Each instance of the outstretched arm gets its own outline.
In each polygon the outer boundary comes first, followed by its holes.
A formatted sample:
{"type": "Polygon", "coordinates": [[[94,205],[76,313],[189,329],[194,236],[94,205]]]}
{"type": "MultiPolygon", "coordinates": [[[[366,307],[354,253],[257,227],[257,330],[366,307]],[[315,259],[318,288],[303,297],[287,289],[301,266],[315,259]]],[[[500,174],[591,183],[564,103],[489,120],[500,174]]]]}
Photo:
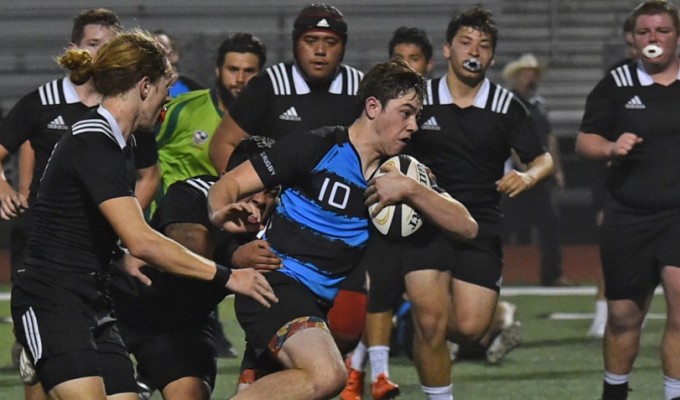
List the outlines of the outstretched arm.
{"type": "Polygon", "coordinates": [[[218,267],[214,262],[196,254],[152,229],[145,221],[139,204],[136,198],[127,196],[106,200],[99,205],[99,209],[109,222],[114,230],[128,249],[131,255],[168,272],[182,276],[204,280],[211,280],[217,283],[225,283],[225,287],[235,292],[247,295],[252,297],[267,307],[277,300],[270,286],[261,274],[252,269],[231,270],[223,267],[218,267]]]}
{"type": "Polygon", "coordinates": [[[255,232],[260,230],[263,224],[261,212],[256,206],[248,202],[239,202],[238,200],[256,192],[263,190],[264,186],[250,161],[246,161],[233,170],[221,177],[211,188],[208,194],[208,209],[210,218],[213,224],[232,233],[255,232]]]}

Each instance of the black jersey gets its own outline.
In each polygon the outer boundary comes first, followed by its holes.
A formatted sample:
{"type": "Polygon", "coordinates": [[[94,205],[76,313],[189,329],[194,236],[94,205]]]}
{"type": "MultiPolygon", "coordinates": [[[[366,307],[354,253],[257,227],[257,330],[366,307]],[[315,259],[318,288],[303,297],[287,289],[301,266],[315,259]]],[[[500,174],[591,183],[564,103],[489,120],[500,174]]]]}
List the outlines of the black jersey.
{"type": "Polygon", "coordinates": [[[670,85],[666,86],[655,84],[650,76],[639,63],[634,62],[613,68],[596,86],[587,98],[585,114],[580,128],[581,132],[598,134],[611,141],[615,141],[623,132],[631,132],[642,138],[643,142],[636,145],[630,153],[624,157],[613,159],[608,169],[607,186],[613,198],[627,207],[649,211],[659,211],[680,208],[680,160],[677,155],[680,150],[680,114],[676,111],[680,103],[680,78],[670,85]]]}
{"type": "Polygon", "coordinates": [[[503,176],[505,163],[512,148],[516,151],[523,162],[529,162],[546,151],[536,133],[533,122],[526,109],[511,92],[485,79],[472,107],[461,108],[454,104],[444,77],[427,81],[427,92],[422,113],[420,130],[413,135],[408,151],[420,161],[429,166],[437,178],[437,184],[467,207],[480,226],[480,237],[500,234],[501,215],[499,206],[500,194],[496,189],[495,182],[503,176]]]}
{"type": "Polygon", "coordinates": [[[355,120],[358,114],[356,96],[360,81],[363,75],[360,71],[345,65],[340,65],[338,74],[329,85],[317,86],[310,85],[293,62],[275,64],[251,80],[241,93],[230,106],[229,113],[239,126],[250,135],[259,135],[278,139],[288,134],[308,131],[319,127],[335,125],[348,125],[355,120]]]}
{"type": "MultiPolygon", "coordinates": [[[[67,78],[53,80],[41,86],[36,90],[23,97],[0,123],[0,144],[10,152],[16,152],[25,141],[29,141],[35,153],[35,163],[30,189],[29,204],[34,202],[45,167],[55,145],[65,134],[71,132],[71,126],[86,112],[92,108],[83,104],[75,90],[74,84],[67,78]]],[[[157,160],[157,146],[152,134],[147,134],[148,138],[138,133],[134,152],[137,168],[145,168],[155,164],[157,160]]]]}
{"type": "MultiPolygon", "coordinates": [[[[143,271],[154,283],[149,287],[143,285],[135,278],[116,272],[111,281],[111,291],[120,324],[124,332],[131,330],[138,332],[163,332],[193,328],[208,321],[212,310],[229,292],[224,288],[216,287],[212,282],[186,278],[162,272],[152,267],[144,267],[143,271]]],[[[169,224],[179,223],[199,224],[206,227],[217,239],[218,247],[229,246],[236,241],[240,244],[245,243],[251,235],[237,235],[238,239],[213,225],[210,221],[207,206],[207,195],[210,188],[219,178],[211,175],[203,175],[176,182],[170,186],[166,195],[159,204],[150,222],[152,227],[162,233],[169,224]]],[[[224,265],[229,265],[230,260],[215,260],[224,265]]]]}
{"type": "Polygon", "coordinates": [[[70,132],[71,126],[83,113],[90,109],[81,102],[73,85],[68,78],[54,80],[41,86],[36,90],[26,95],[15,105],[7,116],[0,124],[0,144],[10,152],[16,152],[25,141],[29,140],[35,153],[35,165],[30,189],[31,199],[35,198],[43,171],[55,145],[63,135],[70,132]]]}
{"type": "MultiPolygon", "coordinates": [[[[97,110],[92,110],[73,125],[72,134],[64,137],[56,146],[45,171],[33,210],[34,214],[33,229],[29,242],[28,256],[25,262],[26,269],[44,270],[48,273],[100,273],[108,270],[117,236],[98,207],[102,202],[110,199],[133,195],[135,175],[130,153],[117,123],[108,111],[101,107],[97,110]]],[[[68,285],[72,279],[65,279],[62,284],[68,285]]]]}

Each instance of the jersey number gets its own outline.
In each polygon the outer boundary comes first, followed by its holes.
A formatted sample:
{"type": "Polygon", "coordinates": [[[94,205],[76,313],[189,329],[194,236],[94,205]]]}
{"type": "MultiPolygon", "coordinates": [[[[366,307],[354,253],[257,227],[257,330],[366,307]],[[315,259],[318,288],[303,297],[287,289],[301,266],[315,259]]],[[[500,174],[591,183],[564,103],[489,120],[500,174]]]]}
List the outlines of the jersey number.
{"type": "Polygon", "coordinates": [[[318,200],[322,202],[326,202],[330,205],[337,208],[341,209],[345,209],[347,205],[349,199],[350,191],[350,187],[344,183],[338,182],[333,182],[330,190],[330,194],[326,197],[330,180],[329,178],[325,178],[319,194],[318,200]]]}

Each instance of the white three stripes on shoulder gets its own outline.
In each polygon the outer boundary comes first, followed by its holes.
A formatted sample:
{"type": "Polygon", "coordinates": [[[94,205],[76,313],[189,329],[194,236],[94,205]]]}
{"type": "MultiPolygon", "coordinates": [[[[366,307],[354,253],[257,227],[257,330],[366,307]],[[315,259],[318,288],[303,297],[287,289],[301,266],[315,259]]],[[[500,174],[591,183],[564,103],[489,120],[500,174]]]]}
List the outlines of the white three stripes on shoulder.
{"type": "Polygon", "coordinates": [[[434,101],[434,99],[432,87],[432,80],[427,80],[426,83],[426,92],[424,101],[424,105],[433,105],[434,101]]]}
{"type": "Polygon", "coordinates": [[[285,63],[280,63],[270,67],[266,70],[271,80],[275,95],[292,95],[291,87],[286,69],[285,63]]]}
{"type": "Polygon", "coordinates": [[[624,65],[616,68],[610,71],[610,73],[613,77],[618,87],[628,87],[633,86],[633,81],[631,76],[630,69],[628,65],[624,65]]]}
{"type": "Polygon", "coordinates": [[[24,329],[27,342],[35,363],[42,357],[42,342],[36,316],[32,307],[29,307],[28,311],[22,315],[22,322],[24,329]]]}
{"type": "Polygon", "coordinates": [[[38,90],[42,106],[43,105],[54,105],[61,104],[61,99],[59,94],[58,85],[58,80],[54,80],[50,82],[40,86],[38,90]]]}
{"type": "Polygon", "coordinates": [[[504,88],[497,86],[494,95],[491,107],[492,111],[497,113],[506,114],[512,99],[514,96],[511,92],[504,88]]]}
{"type": "Polygon", "coordinates": [[[360,82],[363,77],[363,73],[355,68],[345,65],[344,65],[347,75],[348,79],[347,80],[347,94],[353,96],[357,94],[360,82]]]}
{"type": "Polygon", "coordinates": [[[209,190],[214,183],[215,182],[210,182],[199,179],[190,179],[186,181],[187,183],[200,191],[207,197],[208,193],[209,190]]]}
{"type": "Polygon", "coordinates": [[[86,132],[98,132],[106,134],[109,137],[116,142],[117,142],[115,137],[111,128],[106,121],[95,119],[89,119],[80,121],[74,124],[72,130],[72,134],[75,135],[80,134],[86,132]]]}

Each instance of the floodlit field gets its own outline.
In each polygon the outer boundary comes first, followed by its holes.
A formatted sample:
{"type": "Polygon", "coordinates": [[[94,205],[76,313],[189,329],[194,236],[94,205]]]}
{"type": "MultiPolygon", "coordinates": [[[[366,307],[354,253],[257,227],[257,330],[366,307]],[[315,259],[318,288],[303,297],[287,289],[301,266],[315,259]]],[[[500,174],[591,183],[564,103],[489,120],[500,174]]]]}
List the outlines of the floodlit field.
{"type": "MultiPolygon", "coordinates": [[[[599,398],[602,374],[601,347],[599,340],[586,338],[586,333],[590,323],[588,315],[593,309],[592,290],[585,289],[586,294],[556,295],[552,294],[518,294],[527,292],[515,288],[502,298],[518,304],[518,315],[523,325],[523,345],[512,352],[498,365],[490,366],[481,361],[462,361],[455,364],[452,374],[456,399],[467,400],[487,400],[492,399],[515,400],[572,400],[579,399],[594,400],[599,398]],[[551,319],[552,316],[566,319],[551,319]]],[[[660,368],[658,345],[663,327],[664,300],[657,295],[651,308],[655,319],[649,319],[643,332],[643,344],[632,376],[630,400],[656,399],[663,398],[662,375],[660,368]]],[[[0,327],[0,400],[23,398],[19,379],[10,365],[10,349],[12,338],[11,324],[3,323],[0,327]]],[[[400,356],[391,359],[391,378],[402,386],[402,399],[423,399],[414,367],[406,357],[400,356]]],[[[217,383],[214,399],[225,399],[233,394],[240,361],[220,359],[217,383]]],[[[233,339],[239,349],[243,348],[242,335],[233,315],[232,300],[228,299],[221,307],[221,313],[229,337],[233,339]]],[[[9,316],[9,302],[3,299],[0,303],[0,319],[9,316]]],[[[0,294],[6,294],[7,286],[1,288],[0,294]]],[[[158,394],[153,399],[162,399],[158,394]]]]}

